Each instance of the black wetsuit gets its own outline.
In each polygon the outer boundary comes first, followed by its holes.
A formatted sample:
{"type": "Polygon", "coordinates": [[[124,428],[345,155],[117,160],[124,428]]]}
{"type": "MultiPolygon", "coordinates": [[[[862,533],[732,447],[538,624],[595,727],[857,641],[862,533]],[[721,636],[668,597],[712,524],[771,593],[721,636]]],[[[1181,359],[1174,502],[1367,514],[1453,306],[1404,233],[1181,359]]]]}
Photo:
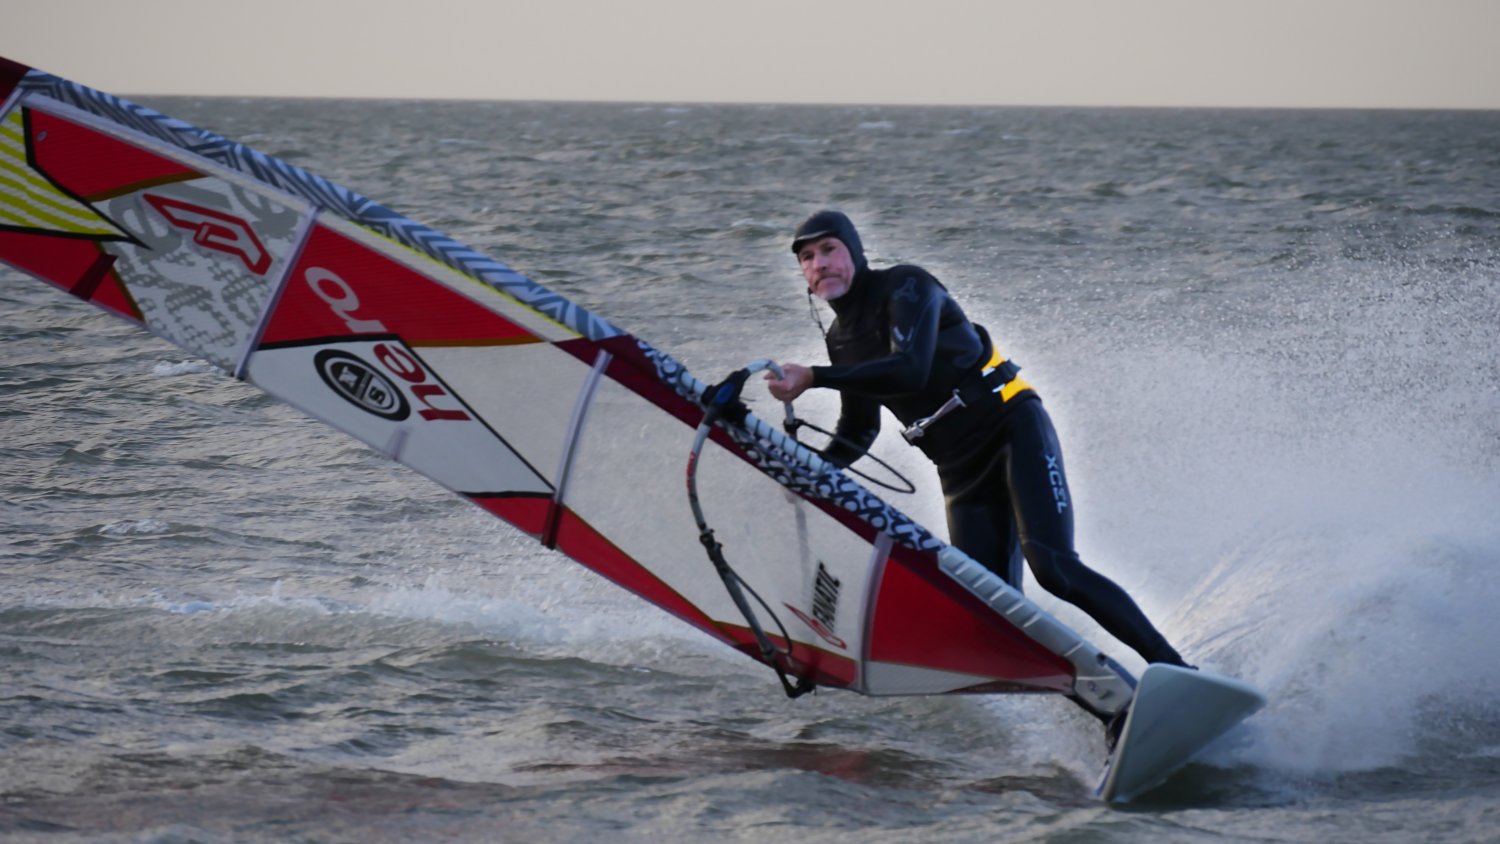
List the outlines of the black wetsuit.
{"type": "Polygon", "coordinates": [[[826,337],[831,365],[813,367],[814,386],[840,390],[843,404],[835,441],[825,455],[838,465],[847,465],[867,451],[879,432],[881,404],[906,425],[931,415],[958,391],[965,405],[935,421],[916,443],[936,465],[945,496],[951,543],[1020,589],[1022,585],[1020,563],[1023,553],[1038,583],[1049,592],[1083,609],[1111,634],[1152,662],[1184,663],[1121,587],[1084,565],[1073,548],[1074,515],[1055,430],[1039,398],[1008,363],[987,378],[981,373],[993,356],[987,335],[970,321],[936,278],[919,267],[904,265],[881,270],[860,267],[847,294],[829,302],[837,316],[826,337]]]}

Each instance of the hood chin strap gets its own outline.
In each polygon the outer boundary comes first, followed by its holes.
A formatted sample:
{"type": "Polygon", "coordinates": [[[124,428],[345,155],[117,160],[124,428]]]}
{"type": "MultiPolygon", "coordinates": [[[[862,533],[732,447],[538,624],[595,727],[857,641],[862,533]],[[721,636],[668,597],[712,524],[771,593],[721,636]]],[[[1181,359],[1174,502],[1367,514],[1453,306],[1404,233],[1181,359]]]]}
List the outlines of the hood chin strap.
{"type": "Polygon", "coordinates": [[[811,289],[807,289],[807,295],[808,303],[810,312],[818,327],[821,335],[826,339],[828,331],[821,318],[821,314],[816,304],[815,298],[811,289]]]}

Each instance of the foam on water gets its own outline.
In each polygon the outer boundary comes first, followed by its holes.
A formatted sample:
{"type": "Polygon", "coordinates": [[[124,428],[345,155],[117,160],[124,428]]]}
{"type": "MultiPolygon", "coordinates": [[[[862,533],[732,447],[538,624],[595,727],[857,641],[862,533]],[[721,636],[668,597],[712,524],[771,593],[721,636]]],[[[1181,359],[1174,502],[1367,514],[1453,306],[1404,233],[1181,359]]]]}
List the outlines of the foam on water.
{"type": "Polygon", "coordinates": [[[422,619],[470,628],[478,635],[498,638],[539,656],[572,656],[605,665],[670,667],[686,657],[724,658],[724,673],[755,673],[756,666],[684,623],[650,606],[562,556],[539,551],[525,563],[543,569],[547,576],[526,582],[513,581],[498,594],[494,580],[488,577],[469,579],[473,573],[450,568],[431,574],[420,585],[402,586],[369,596],[363,611],[395,618],[422,619]]]}
{"type": "Polygon", "coordinates": [[[102,526],[98,529],[101,535],[112,537],[161,534],[172,530],[172,525],[159,519],[145,518],[139,519],[110,522],[102,526]]]}
{"type": "Polygon", "coordinates": [[[191,374],[218,373],[219,369],[206,361],[196,360],[186,360],[172,363],[162,362],[155,364],[151,370],[151,374],[158,377],[168,378],[191,374]]]}
{"type": "MultiPolygon", "coordinates": [[[[1319,309],[1357,311],[1355,320],[1292,320],[1280,331],[1206,350],[1148,344],[1131,350],[1132,368],[1153,374],[1110,384],[1079,370],[1058,405],[1083,434],[1071,455],[1084,554],[1127,585],[1191,661],[1246,679],[1267,693],[1270,704],[1214,759],[1294,773],[1360,771],[1414,763],[1448,732],[1467,731],[1483,746],[1500,741],[1500,723],[1482,705],[1500,692],[1500,663],[1487,652],[1500,635],[1500,539],[1496,393],[1483,374],[1495,367],[1486,323],[1500,308],[1477,274],[1437,275],[1424,265],[1333,261],[1319,266],[1320,280],[1333,294],[1319,309]],[[1110,402],[1128,411],[1108,417],[1110,402]]],[[[1308,306],[1292,302],[1297,277],[1263,291],[1267,311],[1308,306]]]]}

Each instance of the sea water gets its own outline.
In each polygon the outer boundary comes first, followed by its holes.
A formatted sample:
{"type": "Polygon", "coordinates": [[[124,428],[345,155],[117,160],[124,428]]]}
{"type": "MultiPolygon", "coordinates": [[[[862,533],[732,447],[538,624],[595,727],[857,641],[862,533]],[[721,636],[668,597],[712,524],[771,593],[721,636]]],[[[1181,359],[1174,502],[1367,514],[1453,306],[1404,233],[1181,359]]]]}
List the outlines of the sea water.
{"type": "MultiPolygon", "coordinates": [[[[357,444],[125,324],[11,270],[0,270],[0,567],[0,836],[9,842],[600,841],[1497,841],[1500,831],[1500,165],[1500,113],[1484,112],[977,109],[166,99],[146,103],[331,178],[485,251],[673,354],[710,382],[754,358],[821,363],[821,339],[787,243],[797,220],[822,206],[844,209],[860,224],[873,263],[918,262],[938,275],[1040,390],[1058,426],[1069,465],[1083,559],[1123,585],[1190,660],[1263,688],[1270,705],[1163,788],[1122,809],[1089,798],[1105,753],[1097,725],[1056,696],[873,699],[831,691],[789,702],[769,672],[357,444]]],[[[876,451],[921,487],[896,505],[941,531],[942,504],[931,471],[887,426],[876,451]]],[[[1078,612],[1028,583],[1032,597],[1138,669],[1141,664],[1078,612]]],[[[798,406],[827,426],[837,400],[812,392],[798,406]]],[[[635,494],[686,496],[678,476],[635,494]]],[[[752,405],[769,417],[777,405],[752,386],[752,405]]]]}

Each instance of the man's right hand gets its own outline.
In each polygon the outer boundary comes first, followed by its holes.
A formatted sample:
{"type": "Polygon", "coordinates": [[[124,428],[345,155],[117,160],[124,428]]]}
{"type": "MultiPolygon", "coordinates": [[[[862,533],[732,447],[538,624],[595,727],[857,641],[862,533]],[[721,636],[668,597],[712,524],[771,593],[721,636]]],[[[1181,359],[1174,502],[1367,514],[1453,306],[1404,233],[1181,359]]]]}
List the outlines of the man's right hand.
{"type": "Polygon", "coordinates": [[[773,397],[782,402],[792,402],[813,385],[813,371],[808,367],[797,364],[782,364],[783,377],[777,378],[772,371],[766,374],[769,391],[773,397]]]}

